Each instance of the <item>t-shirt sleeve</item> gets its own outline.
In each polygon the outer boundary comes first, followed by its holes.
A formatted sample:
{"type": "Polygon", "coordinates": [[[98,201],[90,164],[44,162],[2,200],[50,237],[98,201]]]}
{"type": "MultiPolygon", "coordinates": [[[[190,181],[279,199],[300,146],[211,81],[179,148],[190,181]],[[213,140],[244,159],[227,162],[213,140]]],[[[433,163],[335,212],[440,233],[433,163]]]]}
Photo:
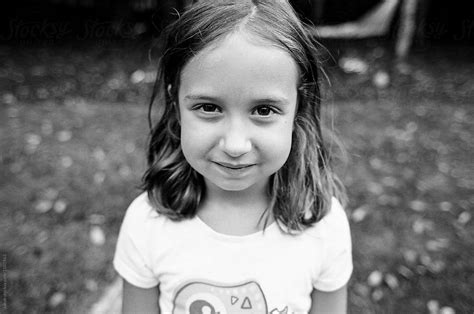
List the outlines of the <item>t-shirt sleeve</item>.
{"type": "Polygon", "coordinates": [[[323,261],[317,277],[312,284],[314,288],[321,291],[334,291],[344,286],[349,280],[353,270],[351,237],[349,224],[346,213],[337,199],[333,198],[330,212],[320,222],[323,226],[323,240],[324,244],[323,261]]]}
{"type": "Polygon", "coordinates": [[[116,271],[128,282],[138,287],[145,288],[150,288],[158,285],[158,281],[153,272],[150,261],[150,253],[146,246],[148,242],[149,233],[147,231],[147,219],[150,219],[150,206],[148,203],[146,195],[142,194],[131,204],[127,211],[121,227],[117,242],[113,264],[116,271]]]}

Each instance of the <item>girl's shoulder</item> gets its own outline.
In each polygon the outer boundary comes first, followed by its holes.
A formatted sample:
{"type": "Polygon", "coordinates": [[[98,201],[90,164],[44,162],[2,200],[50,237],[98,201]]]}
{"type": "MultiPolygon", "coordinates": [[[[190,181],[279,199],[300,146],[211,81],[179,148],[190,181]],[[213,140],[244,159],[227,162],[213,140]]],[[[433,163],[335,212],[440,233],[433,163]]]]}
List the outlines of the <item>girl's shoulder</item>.
{"type": "Polygon", "coordinates": [[[320,222],[329,225],[333,226],[344,225],[348,224],[347,214],[346,213],[342,205],[339,200],[335,197],[332,197],[330,210],[328,212],[321,220],[320,222]]]}
{"type": "Polygon", "coordinates": [[[328,212],[320,221],[316,223],[311,227],[307,229],[307,233],[313,237],[324,238],[331,238],[343,236],[348,235],[350,236],[350,230],[348,218],[346,213],[342,205],[338,199],[334,197],[332,197],[330,210],[328,212]]]}
{"type": "Polygon", "coordinates": [[[152,212],[154,211],[152,206],[149,200],[148,196],[146,192],[143,192],[134,199],[130,204],[127,210],[127,216],[128,214],[137,215],[148,215],[152,212]]]}
{"type": "Polygon", "coordinates": [[[184,229],[188,227],[192,220],[188,219],[177,221],[171,219],[165,214],[158,212],[149,199],[148,194],[145,192],[136,197],[131,203],[126,211],[122,224],[122,229],[152,237],[167,236],[172,236],[177,233],[183,232],[184,229]]]}
{"type": "Polygon", "coordinates": [[[147,193],[143,192],[134,199],[129,206],[126,211],[124,219],[124,223],[135,225],[144,225],[144,224],[164,222],[165,216],[158,213],[153,207],[149,200],[147,193]]]}
{"type": "Polygon", "coordinates": [[[316,275],[313,280],[313,285],[317,290],[324,291],[334,291],[347,284],[353,270],[352,257],[352,244],[348,218],[342,205],[337,199],[333,197],[330,210],[323,219],[320,220],[314,227],[313,232],[317,232],[318,236],[317,242],[321,245],[317,246],[318,250],[312,256],[316,256],[315,265],[318,265],[315,272],[316,275]]]}

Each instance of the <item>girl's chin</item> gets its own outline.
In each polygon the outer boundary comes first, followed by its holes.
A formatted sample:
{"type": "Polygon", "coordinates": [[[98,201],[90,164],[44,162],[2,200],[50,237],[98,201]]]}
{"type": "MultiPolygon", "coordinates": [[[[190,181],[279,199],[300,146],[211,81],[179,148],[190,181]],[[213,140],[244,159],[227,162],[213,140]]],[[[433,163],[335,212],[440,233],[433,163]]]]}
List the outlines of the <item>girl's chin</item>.
{"type": "Polygon", "coordinates": [[[235,183],[214,183],[215,186],[219,189],[224,191],[235,192],[240,192],[248,190],[254,185],[250,184],[245,184],[239,183],[241,184],[235,183]]]}
{"type": "Polygon", "coordinates": [[[207,182],[212,184],[213,188],[223,191],[232,192],[244,192],[248,191],[253,193],[262,186],[266,186],[266,184],[261,184],[261,182],[257,182],[242,180],[206,180],[207,182]]]}

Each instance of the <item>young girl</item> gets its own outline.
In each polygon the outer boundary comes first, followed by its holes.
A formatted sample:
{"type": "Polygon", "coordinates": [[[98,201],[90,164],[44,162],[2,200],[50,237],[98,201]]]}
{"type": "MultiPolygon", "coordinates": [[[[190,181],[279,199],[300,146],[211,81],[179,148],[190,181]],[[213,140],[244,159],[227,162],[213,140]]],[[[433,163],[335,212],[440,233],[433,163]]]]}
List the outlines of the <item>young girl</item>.
{"type": "Polygon", "coordinates": [[[346,309],[346,286],[352,271],[350,230],[345,213],[335,196],[341,196],[329,163],[328,149],[322,139],[320,119],[320,94],[318,86],[316,48],[289,4],[282,0],[245,0],[223,1],[200,1],[168,28],[153,99],[157,98],[162,110],[161,118],[152,131],[148,157],[149,168],[144,177],[145,192],[130,205],[123,222],[118,240],[114,266],[124,280],[123,311],[127,313],[344,313],[346,309]]]}

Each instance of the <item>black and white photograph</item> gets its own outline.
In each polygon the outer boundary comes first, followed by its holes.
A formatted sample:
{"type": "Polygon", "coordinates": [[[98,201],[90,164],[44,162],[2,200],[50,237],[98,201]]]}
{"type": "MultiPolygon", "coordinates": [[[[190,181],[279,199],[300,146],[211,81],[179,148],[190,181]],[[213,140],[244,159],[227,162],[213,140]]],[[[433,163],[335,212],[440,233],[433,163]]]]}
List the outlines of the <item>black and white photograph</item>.
{"type": "Polygon", "coordinates": [[[0,283],[0,313],[49,313],[96,314],[135,313],[190,314],[383,314],[387,313],[474,314],[474,60],[474,3],[468,1],[414,0],[44,0],[3,1],[0,11],[0,250],[3,268],[0,283]]]}

